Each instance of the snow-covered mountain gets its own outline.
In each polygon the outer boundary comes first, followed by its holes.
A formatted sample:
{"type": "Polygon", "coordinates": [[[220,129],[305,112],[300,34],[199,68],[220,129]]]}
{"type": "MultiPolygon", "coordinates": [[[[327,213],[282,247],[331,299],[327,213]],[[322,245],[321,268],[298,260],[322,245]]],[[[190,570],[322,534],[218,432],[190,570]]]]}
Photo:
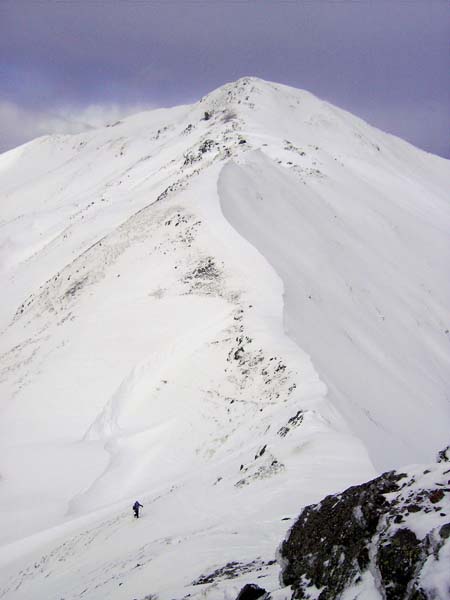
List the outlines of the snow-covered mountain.
{"type": "Polygon", "coordinates": [[[71,599],[192,598],[234,598],[246,574],[258,572],[273,587],[278,584],[273,552],[301,507],[369,478],[383,468],[431,459],[448,441],[450,427],[448,326],[450,209],[446,195],[450,161],[427,154],[300,90],[247,77],[218,89],[193,105],[146,112],[86,134],[40,138],[0,156],[1,242],[0,544],[0,598],[71,599]],[[232,562],[238,576],[231,584],[225,576],[207,577],[232,562]],[[129,505],[138,497],[144,505],[142,519],[133,522],[129,505]]]}

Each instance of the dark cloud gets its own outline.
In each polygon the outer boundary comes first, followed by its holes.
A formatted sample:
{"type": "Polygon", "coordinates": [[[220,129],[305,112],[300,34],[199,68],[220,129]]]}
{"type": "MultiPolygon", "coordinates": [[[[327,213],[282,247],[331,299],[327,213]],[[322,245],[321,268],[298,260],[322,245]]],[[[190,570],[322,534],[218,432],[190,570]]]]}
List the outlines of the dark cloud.
{"type": "Polygon", "coordinates": [[[447,3],[433,0],[389,1],[379,0],[285,1],[217,0],[143,1],[86,0],[48,1],[4,0],[0,5],[0,53],[1,99],[30,110],[77,106],[81,109],[92,104],[135,104],[168,105],[195,100],[215,87],[244,75],[253,75],[306,89],[365,118],[381,128],[396,133],[429,150],[447,155],[447,119],[450,87],[447,40],[450,32],[447,3]]]}

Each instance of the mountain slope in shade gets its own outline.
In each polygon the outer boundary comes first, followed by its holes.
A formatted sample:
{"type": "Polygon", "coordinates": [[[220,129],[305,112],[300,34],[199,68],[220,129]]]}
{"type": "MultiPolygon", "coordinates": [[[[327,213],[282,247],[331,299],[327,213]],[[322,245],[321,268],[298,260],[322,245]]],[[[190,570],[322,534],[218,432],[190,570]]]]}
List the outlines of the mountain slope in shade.
{"type": "Polygon", "coordinates": [[[373,476],[376,468],[429,458],[448,438],[448,333],[446,324],[449,209],[444,192],[450,164],[383,133],[305,92],[247,77],[217,90],[194,105],[143,113],[87,134],[42,138],[0,156],[1,221],[0,262],[5,291],[1,309],[0,530],[4,546],[0,552],[0,598],[89,598],[172,597],[234,594],[247,574],[260,568],[275,587],[274,549],[300,507],[373,476]],[[235,585],[226,587],[222,576],[200,583],[232,561],[237,563],[235,585]],[[142,521],[132,522],[128,505],[138,496],[144,505],[142,521]]]}

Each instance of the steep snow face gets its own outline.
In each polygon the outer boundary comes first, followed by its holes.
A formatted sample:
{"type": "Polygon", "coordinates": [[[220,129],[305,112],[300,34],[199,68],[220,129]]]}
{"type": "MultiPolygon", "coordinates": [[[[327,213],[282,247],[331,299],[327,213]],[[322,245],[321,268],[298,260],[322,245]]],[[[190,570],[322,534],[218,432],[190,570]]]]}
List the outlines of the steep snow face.
{"type": "Polygon", "coordinates": [[[363,168],[330,167],[309,184],[299,187],[299,173],[291,166],[276,164],[259,150],[248,154],[242,164],[231,163],[224,168],[219,183],[223,210],[230,222],[266,256],[283,279],[285,292],[285,326],[288,334],[308,352],[329,389],[329,397],[345,416],[355,432],[365,441],[376,464],[386,468],[412,460],[430,459],[449,437],[449,400],[448,319],[449,277],[448,234],[450,222],[444,196],[429,191],[424,201],[424,187],[420,179],[401,181],[402,174],[383,179],[381,166],[367,165],[373,172],[366,176],[363,168]]]}
{"type": "MultiPolygon", "coordinates": [[[[234,227],[268,259],[284,282],[285,326],[288,333],[309,355],[329,389],[329,396],[367,446],[378,467],[388,468],[413,460],[431,460],[448,438],[450,425],[450,379],[448,309],[450,305],[449,252],[450,208],[448,201],[449,162],[421,152],[306,94],[276,89],[255,106],[256,119],[246,119],[245,138],[250,150],[241,159],[228,162],[218,179],[222,210],[234,227]],[[281,99],[275,114],[276,97],[281,99]]],[[[257,102],[262,90],[255,89],[247,96],[257,102]]]]}
{"type": "MultiPolygon", "coordinates": [[[[399,421],[395,395],[381,401],[376,430],[370,425],[375,397],[371,392],[388,361],[373,366],[369,351],[358,363],[345,360],[338,332],[342,328],[372,349],[383,339],[374,335],[370,301],[351,312],[343,281],[359,282],[366,253],[377,280],[385,281],[370,253],[378,235],[383,246],[385,230],[373,226],[371,208],[366,218],[363,202],[344,205],[343,189],[360,191],[356,170],[381,156],[387,190],[394,154],[404,167],[404,179],[418,177],[443,225],[446,213],[437,197],[449,163],[427,155],[298,90],[247,78],[215,91],[194,105],[143,113],[87,134],[41,138],[0,157],[1,220],[0,265],[4,290],[1,309],[0,484],[0,533],[5,546],[1,554],[0,597],[130,598],[158,594],[158,598],[233,594],[252,570],[263,569],[273,590],[278,584],[272,553],[300,507],[371,477],[375,473],[360,435],[374,454],[376,435],[392,448],[392,460],[401,460],[403,443],[408,445],[421,390],[412,399],[404,422],[399,421]],[[324,297],[298,301],[295,294],[315,280],[324,297]],[[352,244],[353,220],[365,227],[370,246],[352,244]],[[330,202],[341,206],[343,225],[331,235],[330,202]],[[134,524],[126,507],[138,497],[144,505],[143,519],[134,524]],[[344,248],[333,279],[324,265],[339,244],[344,248]],[[230,588],[220,570],[229,562],[236,562],[236,587],[230,588]],[[342,379],[332,379],[329,357],[343,369],[342,379]],[[303,331],[308,320],[317,333],[316,346],[303,331]],[[363,394],[355,396],[354,378],[364,379],[363,394]],[[379,431],[399,426],[399,444],[393,435],[379,431]],[[315,238],[330,235],[332,240],[322,248],[315,238]],[[324,315],[334,324],[330,331],[323,325],[324,315]]],[[[436,381],[448,356],[433,328],[443,301],[438,292],[429,295],[430,314],[418,312],[434,355],[426,362],[429,380],[436,381]]],[[[440,399],[430,401],[429,434],[419,445],[425,455],[440,443],[448,413],[440,399]]],[[[405,383],[414,371],[396,355],[400,384],[405,383]]],[[[434,266],[446,251],[436,234],[436,244],[427,256],[434,266]]],[[[402,313],[394,289],[385,289],[394,314],[402,313]]],[[[445,290],[445,280],[435,284],[445,290]]]]}

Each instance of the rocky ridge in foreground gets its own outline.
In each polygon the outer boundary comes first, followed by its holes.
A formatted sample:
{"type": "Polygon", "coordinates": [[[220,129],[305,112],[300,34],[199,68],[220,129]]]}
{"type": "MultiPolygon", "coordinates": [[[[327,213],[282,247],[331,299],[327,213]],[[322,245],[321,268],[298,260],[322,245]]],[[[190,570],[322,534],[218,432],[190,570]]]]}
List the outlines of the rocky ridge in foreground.
{"type": "Polygon", "coordinates": [[[340,494],[329,495],[320,502],[304,509],[279,548],[278,559],[282,566],[280,577],[281,589],[268,591],[256,584],[246,584],[238,596],[238,600],[258,598],[319,600],[376,600],[447,600],[450,596],[450,454],[450,446],[438,454],[438,464],[429,466],[417,465],[401,471],[390,471],[366,483],[351,487],[340,494]]]}
{"type": "Polygon", "coordinates": [[[379,597],[388,600],[450,598],[450,572],[448,568],[450,556],[450,467],[447,450],[440,453],[438,464],[429,467],[417,466],[404,472],[392,471],[364,484],[351,487],[341,494],[328,496],[319,503],[305,508],[280,547],[280,554],[283,564],[281,580],[284,585],[292,587],[292,598],[329,600],[337,598],[364,598],[370,591],[379,591],[379,597]]]}

